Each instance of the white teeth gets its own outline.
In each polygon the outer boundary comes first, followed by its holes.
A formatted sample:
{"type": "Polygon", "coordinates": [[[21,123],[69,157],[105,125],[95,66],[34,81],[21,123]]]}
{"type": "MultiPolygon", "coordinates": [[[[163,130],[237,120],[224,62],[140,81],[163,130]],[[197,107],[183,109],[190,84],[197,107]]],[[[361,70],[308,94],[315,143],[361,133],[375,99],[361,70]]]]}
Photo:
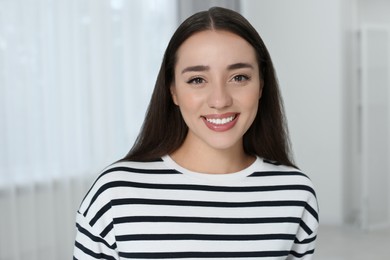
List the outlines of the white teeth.
{"type": "Polygon", "coordinates": [[[218,118],[216,119],[206,118],[207,121],[213,124],[221,125],[224,124],[228,123],[234,120],[235,116],[231,116],[231,117],[224,118],[222,119],[218,118]]]}

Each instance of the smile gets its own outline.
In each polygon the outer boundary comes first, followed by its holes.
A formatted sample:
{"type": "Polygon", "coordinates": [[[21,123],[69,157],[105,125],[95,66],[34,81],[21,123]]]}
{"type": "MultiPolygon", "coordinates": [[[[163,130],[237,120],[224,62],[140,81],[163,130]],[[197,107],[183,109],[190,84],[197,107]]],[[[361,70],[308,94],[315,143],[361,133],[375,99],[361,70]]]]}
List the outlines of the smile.
{"type": "Polygon", "coordinates": [[[206,118],[207,122],[218,125],[221,125],[226,124],[233,121],[235,119],[236,115],[231,116],[226,118],[206,118]]]}
{"type": "Polygon", "coordinates": [[[227,114],[219,115],[212,115],[202,116],[202,118],[207,127],[212,130],[218,132],[223,132],[232,129],[237,122],[239,115],[238,113],[225,113],[227,114]]]}

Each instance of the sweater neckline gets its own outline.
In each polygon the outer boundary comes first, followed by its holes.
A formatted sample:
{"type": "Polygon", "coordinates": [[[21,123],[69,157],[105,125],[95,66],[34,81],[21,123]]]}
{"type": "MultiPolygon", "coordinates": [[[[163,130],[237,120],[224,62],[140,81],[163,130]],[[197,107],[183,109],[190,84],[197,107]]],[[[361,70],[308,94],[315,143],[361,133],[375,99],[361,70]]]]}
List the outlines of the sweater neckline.
{"type": "Polygon", "coordinates": [[[244,178],[259,170],[262,166],[263,160],[257,156],[254,162],[247,167],[239,171],[230,173],[220,174],[215,174],[207,173],[192,171],[188,169],[183,167],[174,161],[169,155],[164,155],[162,159],[166,165],[170,168],[174,169],[179,172],[190,177],[200,179],[211,181],[223,182],[228,181],[233,181],[239,179],[244,178]]]}

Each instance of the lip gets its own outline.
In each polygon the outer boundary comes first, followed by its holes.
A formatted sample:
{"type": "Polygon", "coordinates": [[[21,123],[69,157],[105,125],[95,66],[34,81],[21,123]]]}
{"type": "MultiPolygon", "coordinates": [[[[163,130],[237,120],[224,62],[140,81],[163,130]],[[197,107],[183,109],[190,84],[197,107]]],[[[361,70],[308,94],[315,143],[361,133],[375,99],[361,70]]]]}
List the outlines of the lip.
{"type": "Polygon", "coordinates": [[[206,126],[210,129],[217,132],[222,132],[227,131],[234,127],[238,120],[240,114],[238,113],[225,113],[223,114],[212,114],[206,115],[201,117],[206,126]],[[231,121],[227,123],[223,124],[217,124],[207,121],[207,119],[222,119],[230,117],[231,117],[234,116],[234,119],[231,121]]]}

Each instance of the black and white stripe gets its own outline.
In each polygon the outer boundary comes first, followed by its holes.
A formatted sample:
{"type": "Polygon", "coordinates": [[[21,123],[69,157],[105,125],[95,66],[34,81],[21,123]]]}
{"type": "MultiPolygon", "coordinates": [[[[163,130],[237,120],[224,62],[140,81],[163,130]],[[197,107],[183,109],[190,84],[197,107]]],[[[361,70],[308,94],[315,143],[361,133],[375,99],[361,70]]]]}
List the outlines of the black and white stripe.
{"type": "Polygon", "coordinates": [[[103,172],[95,181],[82,203],[77,216],[77,234],[73,259],[288,259],[310,259],[314,251],[318,223],[318,210],[316,196],[311,181],[306,175],[295,169],[266,162],[258,158],[254,164],[241,172],[217,176],[190,172],[175,164],[167,155],[164,160],[144,163],[138,162],[125,162],[114,164],[103,172]]]}

